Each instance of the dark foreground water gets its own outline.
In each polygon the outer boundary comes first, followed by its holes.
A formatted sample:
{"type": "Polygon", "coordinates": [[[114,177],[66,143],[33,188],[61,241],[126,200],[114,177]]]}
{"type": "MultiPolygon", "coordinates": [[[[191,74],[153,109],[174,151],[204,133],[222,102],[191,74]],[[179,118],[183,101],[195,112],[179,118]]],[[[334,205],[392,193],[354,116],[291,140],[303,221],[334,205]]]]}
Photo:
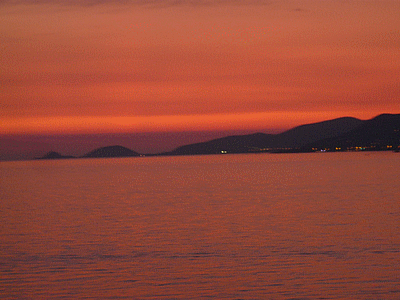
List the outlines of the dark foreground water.
{"type": "Polygon", "coordinates": [[[0,299],[296,299],[400,299],[400,153],[380,153],[267,154],[111,159],[85,159],[48,161],[0,162],[0,299]]]}

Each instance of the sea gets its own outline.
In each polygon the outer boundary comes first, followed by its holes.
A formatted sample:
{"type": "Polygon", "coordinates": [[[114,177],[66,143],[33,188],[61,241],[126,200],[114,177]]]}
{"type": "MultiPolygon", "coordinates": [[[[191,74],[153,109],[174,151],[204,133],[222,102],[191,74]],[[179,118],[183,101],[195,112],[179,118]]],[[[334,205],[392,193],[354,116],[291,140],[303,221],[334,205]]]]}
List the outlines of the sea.
{"type": "Polygon", "coordinates": [[[337,153],[205,155],[189,156],[46,160],[0,162],[0,299],[298,299],[400,299],[400,154],[391,152],[346,152],[337,153]]]}

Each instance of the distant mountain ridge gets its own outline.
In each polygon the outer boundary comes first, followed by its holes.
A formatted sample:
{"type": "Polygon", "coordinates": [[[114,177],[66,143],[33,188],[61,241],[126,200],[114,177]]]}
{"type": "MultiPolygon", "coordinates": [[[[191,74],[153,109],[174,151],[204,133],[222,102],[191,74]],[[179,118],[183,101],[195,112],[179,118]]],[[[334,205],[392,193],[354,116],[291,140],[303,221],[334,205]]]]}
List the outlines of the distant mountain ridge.
{"type": "Polygon", "coordinates": [[[315,141],[334,137],[350,131],[354,129],[363,124],[362,120],[350,117],[343,117],[335,119],[311,124],[301,125],[277,135],[277,143],[273,146],[282,148],[285,147],[300,147],[308,144],[315,141]]]}
{"type": "Polygon", "coordinates": [[[334,150],[357,150],[356,147],[361,148],[361,150],[384,150],[397,149],[400,144],[400,114],[383,114],[369,120],[363,121],[361,125],[345,133],[335,137],[319,140],[309,144],[301,149],[305,151],[315,148],[334,150]]]}
{"type": "Polygon", "coordinates": [[[217,139],[201,143],[192,144],[179,147],[166,154],[175,155],[202,154],[233,153],[242,153],[266,151],[277,151],[299,149],[307,144],[328,138],[335,137],[352,130],[363,124],[364,121],[355,118],[347,117],[340,118],[311,124],[302,125],[276,135],[259,133],[249,135],[231,136],[217,139]]]}
{"type": "MultiPolygon", "coordinates": [[[[147,155],[145,156],[170,155],[187,155],[233,153],[281,152],[304,152],[319,151],[378,150],[398,150],[400,143],[400,114],[383,114],[365,121],[350,117],[344,117],[326,121],[298,126],[280,134],[273,134],[257,133],[245,135],[241,135],[229,136],[199,143],[190,144],[178,147],[172,151],[157,154],[147,155]]],[[[82,156],[83,158],[108,157],[132,157],[141,156],[143,155],[123,146],[116,145],[98,148],[82,156]]],[[[64,156],[56,152],[49,152],[40,159],[49,159],[72,158],[71,156],[64,156]]]]}

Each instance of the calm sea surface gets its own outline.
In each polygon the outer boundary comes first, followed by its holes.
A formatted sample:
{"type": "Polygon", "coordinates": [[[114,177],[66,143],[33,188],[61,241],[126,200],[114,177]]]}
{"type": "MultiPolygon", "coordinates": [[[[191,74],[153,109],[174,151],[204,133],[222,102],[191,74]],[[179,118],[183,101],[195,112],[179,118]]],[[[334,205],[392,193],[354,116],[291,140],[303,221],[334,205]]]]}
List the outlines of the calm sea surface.
{"type": "Polygon", "coordinates": [[[0,299],[400,299],[400,153],[341,153],[232,155],[103,159],[7,162],[0,162],[0,299]]]}

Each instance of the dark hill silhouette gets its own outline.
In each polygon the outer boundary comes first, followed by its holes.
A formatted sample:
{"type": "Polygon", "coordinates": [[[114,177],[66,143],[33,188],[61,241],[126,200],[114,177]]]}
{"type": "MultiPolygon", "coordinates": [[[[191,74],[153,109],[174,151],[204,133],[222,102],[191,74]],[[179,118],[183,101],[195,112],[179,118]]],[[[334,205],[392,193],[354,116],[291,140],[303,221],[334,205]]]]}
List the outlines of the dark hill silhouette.
{"type": "Polygon", "coordinates": [[[83,157],[89,158],[93,158],[120,157],[127,157],[140,156],[140,154],[132,150],[122,146],[116,145],[114,146],[109,146],[96,149],[84,155],[83,157]]]}
{"type": "Polygon", "coordinates": [[[365,148],[365,150],[381,150],[396,149],[400,144],[400,114],[382,114],[372,119],[365,121],[358,127],[348,132],[336,137],[325,139],[311,143],[304,147],[303,150],[308,150],[314,148],[325,148],[332,150],[339,148],[342,150],[352,150],[356,147],[361,148],[365,148]]]}
{"type": "Polygon", "coordinates": [[[64,156],[59,153],[54,151],[51,151],[49,152],[45,155],[43,157],[37,158],[40,159],[60,159],[75,158],[72,156],[64,156]]]}
{"type": "Polygon", "coordinates": [[[246,135],[230,136],[209,141],[205,142],[192,144],[179,147],[171,152],[163,154],[176,155],[183,155],[206,154],[217,154],[226,151],[230,153],[243,153],[262,148],[266,145],[270,144],[274,140],[274,135],[261,133],[254,133],[256,134],[246,135]]]}
{"type": "Polygon", "coordinates": [[[274,147],[283,148],[289,147],[292,148],[296,148],[301,147],[315,141],[338,136],[342,134],[350,131],[356,128],[364,123],[364,121],[355,118],[349,117],[344,117],[336,119],[310,124],[302,125],[289,130],[282,133],[276,136],[276,142],[274,147]]]}
{"type": "Polygon", "coordinates": [[[245,153],[252,152],[281,150],[282,148],[299,149],[303,146],[316,141],[327,138],[334,137],[352,130],[361,125],[364,121],[354,118],[344,117],[336,119],[317,123],[303,125],[299,126],[277,135],[260,133],[248,135],[230,136],[201,143],[192,144],[179,147],[172,151],[164,154],[173,155],[215,154],[222,153],[245,153]]]}

